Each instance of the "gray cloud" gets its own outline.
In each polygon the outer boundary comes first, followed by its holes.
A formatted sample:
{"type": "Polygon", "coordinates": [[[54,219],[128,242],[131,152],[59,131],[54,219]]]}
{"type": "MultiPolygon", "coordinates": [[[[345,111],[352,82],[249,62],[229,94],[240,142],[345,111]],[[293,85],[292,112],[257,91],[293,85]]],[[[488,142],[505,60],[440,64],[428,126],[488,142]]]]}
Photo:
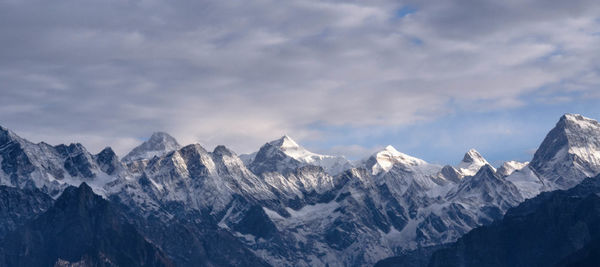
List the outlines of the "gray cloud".
{"type": "MultiPolygon", "coordinates": [[[[391,129],[461,111],[478,112],[529,105],[530,100],[523,96],[546,90],[550,96],[565,90],[580,92],[586,97],[597,97],[600,44],[598,13],[600,6],[596,1],[434,1],[401,3],[393,1],[127,1],[4,1],[0,2],[0,123],[36,141],[64,142],[81,141],[95,152],[108,143],[123,154],[153,130],[169,131],[184,143],[199,142],[208,146],[226,144],[241,152],[251,151],[267,140],[287,132],[301,140],[317,140],[331,137],[322,128],[342,126],[357,132],[379,129],[391,129]],[[405,5],[413,6],[418,11],[403,17],[397,16],[397,11],[405,5]]],[[[340,145],[331,150],[342,151],[340,145]]]]}

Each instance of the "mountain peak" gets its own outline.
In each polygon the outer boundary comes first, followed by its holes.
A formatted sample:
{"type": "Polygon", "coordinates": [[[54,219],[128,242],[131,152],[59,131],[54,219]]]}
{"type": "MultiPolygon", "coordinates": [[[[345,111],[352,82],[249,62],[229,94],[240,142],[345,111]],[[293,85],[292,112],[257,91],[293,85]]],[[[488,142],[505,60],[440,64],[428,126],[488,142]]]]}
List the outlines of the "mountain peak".
{"type": "Polygon", "coordinates": [[[469,149],[465,154],[462,160],[457,167],[460,173],[465,176],[472,176],[476,174],[482,166],[489,165],[489,164],[485,158],[475,149],[469,149]]]}
{"type": "Polygon", "coordinates": [[[11,130],[0,125],[0,144],[2,144],[6,143],[10,141],[15,141],[21,143],[25,140],[18,136],[13,132],[11,130]]]}
{"type": "Polygon", "coordinates": [[[157,131],[159,132],[154,132],[149,139],[148,142],[151,142],[163,144],[169,144],[167,143],[174,144],[178,144],[175,138],[168,134],[169,133],[157,131]]]}
{"type": "Polygon", "coordinates": [[[482,162],[486,162],[486,161],[480,153],[476,150],[472,148],[468,151],[465,154],[463,158],[462,162],[469,163],[482,162]]]}
{"type": "Polygon", "coordinates": [[[387,145],[384,149],[380,151],[375,153],[374,157],[387,158],[392,158],[396,160],[394,161],[401,162],[411,163],[418,164],[424,163],[426,162],[422,160],[415,157],[413,157],[404,153],[400,152],[391,145],[387,145]]]}
{"type": "Polygon", "coordinates": [[[498,169],[498,173],[502,176],[507,176],[511,175],[514,171],[520,170],[526,167],[529,163],[529,162],[508,161],[507,161],[502,164],[502,166],[498,169]]]}
{"type": "Polygon", "coordinates": [[[272,145],[283,149],[296,149],[301,147],[290,137],[287,134],[276,140],[270,142],[268,143],[272,145]]]}
{"type": "Polygon", "coordinates": [[[175,138],[164,132],[154,132],[148,140],[144,142],[140,145],[135,148],[124,157],[122,161],[129,162],[144,159],[149,159],[155,156],[161,156],[171,151],[177,150],[181,148],[181,147],[175,138]]]}
{"type": "Polygon", "coordinates": [[[117,169],[119,166],[119,161],[118,157],[112,149],[111,147],[106,147],[100,152],[94,156],[95,159],[99,166],[102,171],[110,175],[114,174],[114,173],[117,169]]]}
{"type": "Polygon", "coordinates": [[[112,159],[114,158],[118,158],[118,157],[114,151],[110,146],[107,146],[95,156],[103,158],[108,158],[112,159]]]}
{"type": "Polygon", "coordinates": [[[94,203],[103,197],[95,194],[90,186],[87,183],[83,182],[78,187],[72,186],[67,187],[60,196],[57,200],[56,205],[61,205],[60,203],[66,206],[76,204],[81,205],[85,205],[89,206],[91,202],[94,203]]]}
{"type": "Polygon", "coordinates": [[[485,164],[480,168],[476,174],[476,176],[486,175],[491,177],[495,177],[495,170],[491,165],[487,164],[485,164]]]}
{"type": "Polygon", "coordinates": [[[393,153],[401,153],[395,149],[392,145],[387,145],[384,149],[384,151],[387,151],[393,153]]]}
{"type": "Polygon", "coordinates": [[[567,189],[575,185],[586,177],[594,176],[600,172],[600,123],[597,121],[578,114],[565,114],[560,119],[556,125],[547,135],[544,140],[535,153],[530,165],[541,176],[555,184],[559,188],[567,189]]]}
{"type": "Polygon", "coordinates": [[[393,146],[389,145],[382,150],[376,153],[367,161],[367,165],[373,165],[367,167],[371,168],[373,176],[381,172],[386,172],[390,170],[395,164],[399,164],[407,166],[414,166],[428,164],[424,160],[408,155],[398,151],[393,146]]]}
{"type": "Polygon", "coordinates": [[[226,147],[227,146],[221,145],[219,145],[214,148],[213,153],[219,155],[233,156],[235,153],[231,150],[226,147]]]}
{"type": "Polygon", "coordinates": [[[561,116],[560,120],[579,121],[596,121],[594,120],[586,117],[580,114],[568,113],[567,113],[562,116],[561,116]]]}
{"type": "Polygon", "coordinates": [[[588,118],[579,114],[571,114],[567,113],[562,116],[557,124],[557,128],[569,129],[574,130],[580,129],[581,130],[589,129],[600,128],[600,123],[594,119],[588,118]]]}
{"type": "Polygon", "coordinates": [[[270,142],[262,146],[260,150],[254,155],[249,168],[256,173],[261,173],[266,171],[283,170],[292,170],[302,166],[308,165],[319,166],[323,168],[327,173],[336,174],[352,167],[349,161],[343,157],[317,154],[307,150],[298,144],[292,139],[287,134],[278,139],[270,142]]]}

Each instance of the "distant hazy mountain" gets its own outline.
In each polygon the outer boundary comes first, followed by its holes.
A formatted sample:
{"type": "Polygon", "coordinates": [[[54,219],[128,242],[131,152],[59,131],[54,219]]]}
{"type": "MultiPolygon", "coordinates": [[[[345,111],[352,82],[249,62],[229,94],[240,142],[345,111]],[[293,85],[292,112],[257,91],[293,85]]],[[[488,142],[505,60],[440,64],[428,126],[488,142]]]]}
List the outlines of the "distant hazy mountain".
{"type": "Polygon", "coordinates": [[[156,156],[161,156],[167,153],[178,149],[181,147],[177,141],[173,137],[166,133],[162,132],[154,132],[149,139],[133,149],[133,150],[123,157],[123,162],[129,162],[146,159],[151,159],[156,156]]]}

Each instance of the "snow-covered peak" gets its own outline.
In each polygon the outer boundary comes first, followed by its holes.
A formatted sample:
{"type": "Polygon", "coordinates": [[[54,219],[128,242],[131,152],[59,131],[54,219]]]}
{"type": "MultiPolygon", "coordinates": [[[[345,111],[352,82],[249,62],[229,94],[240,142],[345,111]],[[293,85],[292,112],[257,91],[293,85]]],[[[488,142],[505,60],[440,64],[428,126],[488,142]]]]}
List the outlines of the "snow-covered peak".
{"type": "Polygon", "coordinates": [[[253,162],[249,164],[251,169],[258,173],[275,170],[292,170],[305,165],[321,166],[328,174],[337,174],[352,167],[348,160],[341,156],[323,155],[311,152],[304,148],[294,141],[291,137],[286,135],[276,140],[267,143],[257,152],[244,157],[246,162],[249,158],[253,162]]]}
{"type": "Polygon", "coordinates": [[[479,152],[474,149],[470,149],[464,156],[462,161],[457,165],[457,170],[464,176],[472,176],[476,174],[482,166],[489,165],[489,163],[479,152]]]}
{"type": "Polygon", "coordinates": [[[596,128],[600,127],[600,123],[597,121],[593,119],[585,117],[579,114],[566,114],[562,116],[560,120],[569,122],[582,128],[596,128]]]}
{"type": "Polygon", "coordinates": [[[161,149],[167,149],[176,147],[180,147],[177,141],[172,136],[167,133],[163,132],[154,132],[151,136],[147,142],[153,145],[153,147],[161,149]]]}
{"type": "Polygon", "coordinates": [[[462,162],[465,163],[485,163],[486,161],[483,157],[478,151],[474,149],[470,149],[464,156],[462,162]]]}
{"type": "Polygon", "coordinates": [[[220,146],[216,146],[213,151],[213,154],[222,155],[228,156],[231,157],[236,154],[231,150],[227,148],[227,147],[223,145],[218,145],[220,146]]]}
{"type": "Polygon", "coordinates": [[[130,162],[142,159],[150,159],[156,156],[161,156],[169,152],[180,149],[181,147],[177,141],[173,137],[166,133],[162,132],[154,132],[148,140],[144,142],[140,145],[127,154],[123,159],[124,162],[130,162]]]}
{"type": "Polygon", "coordinates": [[[502,176],[507,176],[511,175],[514,171],[520,170],[527,166],[528,162],[508,161],[504,162],[502,166],[497,170],[498,174],[502,176]]]}
{"type": "Polygon", "coordinates": [[[9,129],[0,126],[0,145],[4,144],[11,141],[21,143],[29,143],[29,142],[17,135],[9,129]]]}
{"type": "Polygon", "coordinates": [[[416,165],[427,164],[424,160],[414,157],[408,155],[398,151],[393,146],[389,145],[388,145],[381,151],[377,153],[376,154],[378,158],[385,159],[392,159],[397,163],[404,163],[408,165],[416,165]]]}
{"type": "Polygon", "coordinates": [[[586,177],[596,176],[600,171],[600,123],[592,119],[576,114],[564,114],[560,119],[554,128],[548,134],[536,152],[530,164],[531,167],[543,178],[550,181],[557,188],[565,189],[574,186],[586,177]]]}
{"type": "Polygon", "coordinates": [[[284,153],[289,156],[293,158],[302,162],[310,163],[310,162],[314,161],[313,156],[317,156],[318,157],[323,155],[316,154],[309,151],[299,145],[292,139],[289,136],[285,135],[284,136],[276,140],[269,142],[269,144],[277,148],[284,153]]]}
{"type": "Polygon", "coordinates": [[[390,170],[394,165],[399,164],[407,167],[412,166],[426,165],[428,163],[425,161],[408,155],[400,152],[396,150],[393,146],[389,145],[382,150],[376,153],[367,161],[369,165],[373,166],[366,166],[371,168],[373,176],[382,172],[386,172],[390,170]]]}
{"type": "Polygon", "coordinates": [[[284,136],[276,140],[269,142],[272,145],[278,147],[282,149],[299,149],[301,148],[292,138],[287,135],[284,135],[284,136]]]}

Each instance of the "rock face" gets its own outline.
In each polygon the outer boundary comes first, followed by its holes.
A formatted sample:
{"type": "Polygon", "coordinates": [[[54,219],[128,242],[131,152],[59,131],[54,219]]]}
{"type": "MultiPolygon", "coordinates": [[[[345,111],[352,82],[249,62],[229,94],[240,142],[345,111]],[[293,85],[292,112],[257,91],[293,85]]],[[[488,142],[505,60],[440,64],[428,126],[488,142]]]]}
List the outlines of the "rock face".
{"type": "Polygon", "coordinates": [[[92,192],[90,187],[83,183],[79,188],[71,187],[67,188],[52,207],[37,218],[7,235],[2,242],[0,260],[5,266],[44,266],[63,265],[67,263],[80,263],[91,266],[173,266],[161,251],[147,241],[108,202],[92,192]]]}
{"type": "Polygon", "coordinates": [[[37,189],[26,189],[24,190],[12,187],[0,186],[0,219],[0,240],[9,232],[24,224],[38,215],[46,211],[53,204],[54,200],[37,189]]]}
{"type": "Polygon", "coordinates": [[[578,186],[566,191],[557,191],[544,193],[523,203],[507,212],[503,219],[488,226],[478,228],[473,230],[445,249],[441,249],[433,254],[428,266],[554,266],[558,264],[562,266],[579,266],[584,263],[596,265],[597,253],[600,240],[600,177],[586,179],[578,186]]]}

